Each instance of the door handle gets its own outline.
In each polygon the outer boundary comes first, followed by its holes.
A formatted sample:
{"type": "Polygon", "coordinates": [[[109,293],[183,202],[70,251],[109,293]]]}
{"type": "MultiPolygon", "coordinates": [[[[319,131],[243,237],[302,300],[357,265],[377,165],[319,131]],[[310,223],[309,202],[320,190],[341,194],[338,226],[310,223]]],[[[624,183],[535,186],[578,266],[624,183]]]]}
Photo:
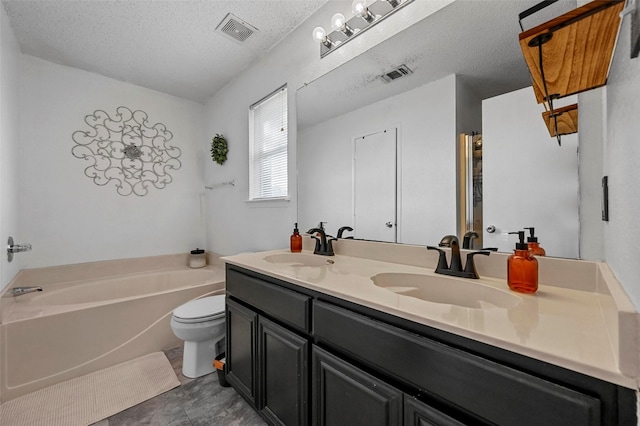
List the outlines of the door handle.
{"type": "Polygon", "coordinates": [[[392,228],[393,226],[392,222],[388,221],[390,222],[386,222],[385,225],[388,228],[392,228]]]}

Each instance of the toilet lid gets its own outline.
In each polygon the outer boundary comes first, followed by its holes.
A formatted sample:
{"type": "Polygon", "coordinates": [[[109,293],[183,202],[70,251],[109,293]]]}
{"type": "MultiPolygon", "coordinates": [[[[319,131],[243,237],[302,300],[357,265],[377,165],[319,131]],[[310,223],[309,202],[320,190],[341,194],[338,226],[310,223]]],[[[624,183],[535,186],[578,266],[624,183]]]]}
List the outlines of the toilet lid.
{"type": "Polygon", "coordinates": [[[199,319],[211,317],[217,317],[224,314],[225,310],[225,295],[219,295],[217,296],[206,297],[199,299],[193,300],[186,303],[174,310],[173,315],[176,318],[188,320],[195,319],[199,319]]]}

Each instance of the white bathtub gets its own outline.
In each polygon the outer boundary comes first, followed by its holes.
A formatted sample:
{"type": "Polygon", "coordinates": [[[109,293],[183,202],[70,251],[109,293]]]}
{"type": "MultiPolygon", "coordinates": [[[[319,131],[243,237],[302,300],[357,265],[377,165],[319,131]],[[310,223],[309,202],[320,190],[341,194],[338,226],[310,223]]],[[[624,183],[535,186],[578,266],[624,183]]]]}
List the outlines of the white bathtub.
{"type": "Polygon", "coordinates": [[[174,309],[187,301],[207,295],[224,293],[224,269],[220,266],[201,269],[178,268],[167,270],[67,282],[60,282],[43,285],[44,291],[16,297],[3,297],[0,331],[0,378],[1,384],[0,395],[3,402],[59,382],[153,352],[177,346],[181,343],[172,333],[169,322],[174,309]]]}

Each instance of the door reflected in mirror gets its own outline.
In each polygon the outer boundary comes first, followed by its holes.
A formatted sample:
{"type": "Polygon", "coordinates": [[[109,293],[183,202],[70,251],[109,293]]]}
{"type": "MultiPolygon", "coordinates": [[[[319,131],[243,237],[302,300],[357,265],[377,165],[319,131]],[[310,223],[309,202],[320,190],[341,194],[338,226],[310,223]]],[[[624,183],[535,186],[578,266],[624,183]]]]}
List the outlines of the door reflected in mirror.
{"type": "Polygon", "coordinates": [[[397,183],[396,152],[397,141],[396,136],[396,128],[391,128],[357,137],[354,140],[353,168],[354,172],[353,226],[355,238],[397,243],[396,226],[397,197],[396,192],[397,183]]]}

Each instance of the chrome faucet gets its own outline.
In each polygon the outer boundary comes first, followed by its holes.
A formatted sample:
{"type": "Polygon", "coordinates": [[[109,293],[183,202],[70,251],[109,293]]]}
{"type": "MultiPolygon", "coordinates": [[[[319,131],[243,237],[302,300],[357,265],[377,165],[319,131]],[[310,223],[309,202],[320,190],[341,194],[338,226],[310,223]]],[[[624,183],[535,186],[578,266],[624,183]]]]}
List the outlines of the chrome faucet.
{"type": "Polygon", "coordinates": [[[479,277],[475,266],[474,255],[490,255],[490,251],[478,251],[467,253],[466,263],[463,270],[458,237],[452,235],[448,235],[443,237],[439,245],[441,247],[451,247],[451,265],[447,265],[446,252],[439,248],[431,246],[426,247],[430,250],[437,250],[439,253],[438,263],[435,272],[441,274],[466,278],[478,279],[479,277]]]}
{"type": "Polygon", "coordinates": [[[34,292],[39,292],[43,291],[42,287],[38,286],[35,286],[31,287],[14,287],[11,291],[13,296],[18,296],[34,292]]]}
{"type": "Polygon", "coordinates": [[[332,242],[338,240],[331,236],[327,236],[323,228],[315,227],[306,232],[312,235],[310,236],[316,240],[314,254],[329,256],[333,256],[334,254],[332,242]],[[318,238],[312,234],[318,234],[320,238],[318,238]]]}

